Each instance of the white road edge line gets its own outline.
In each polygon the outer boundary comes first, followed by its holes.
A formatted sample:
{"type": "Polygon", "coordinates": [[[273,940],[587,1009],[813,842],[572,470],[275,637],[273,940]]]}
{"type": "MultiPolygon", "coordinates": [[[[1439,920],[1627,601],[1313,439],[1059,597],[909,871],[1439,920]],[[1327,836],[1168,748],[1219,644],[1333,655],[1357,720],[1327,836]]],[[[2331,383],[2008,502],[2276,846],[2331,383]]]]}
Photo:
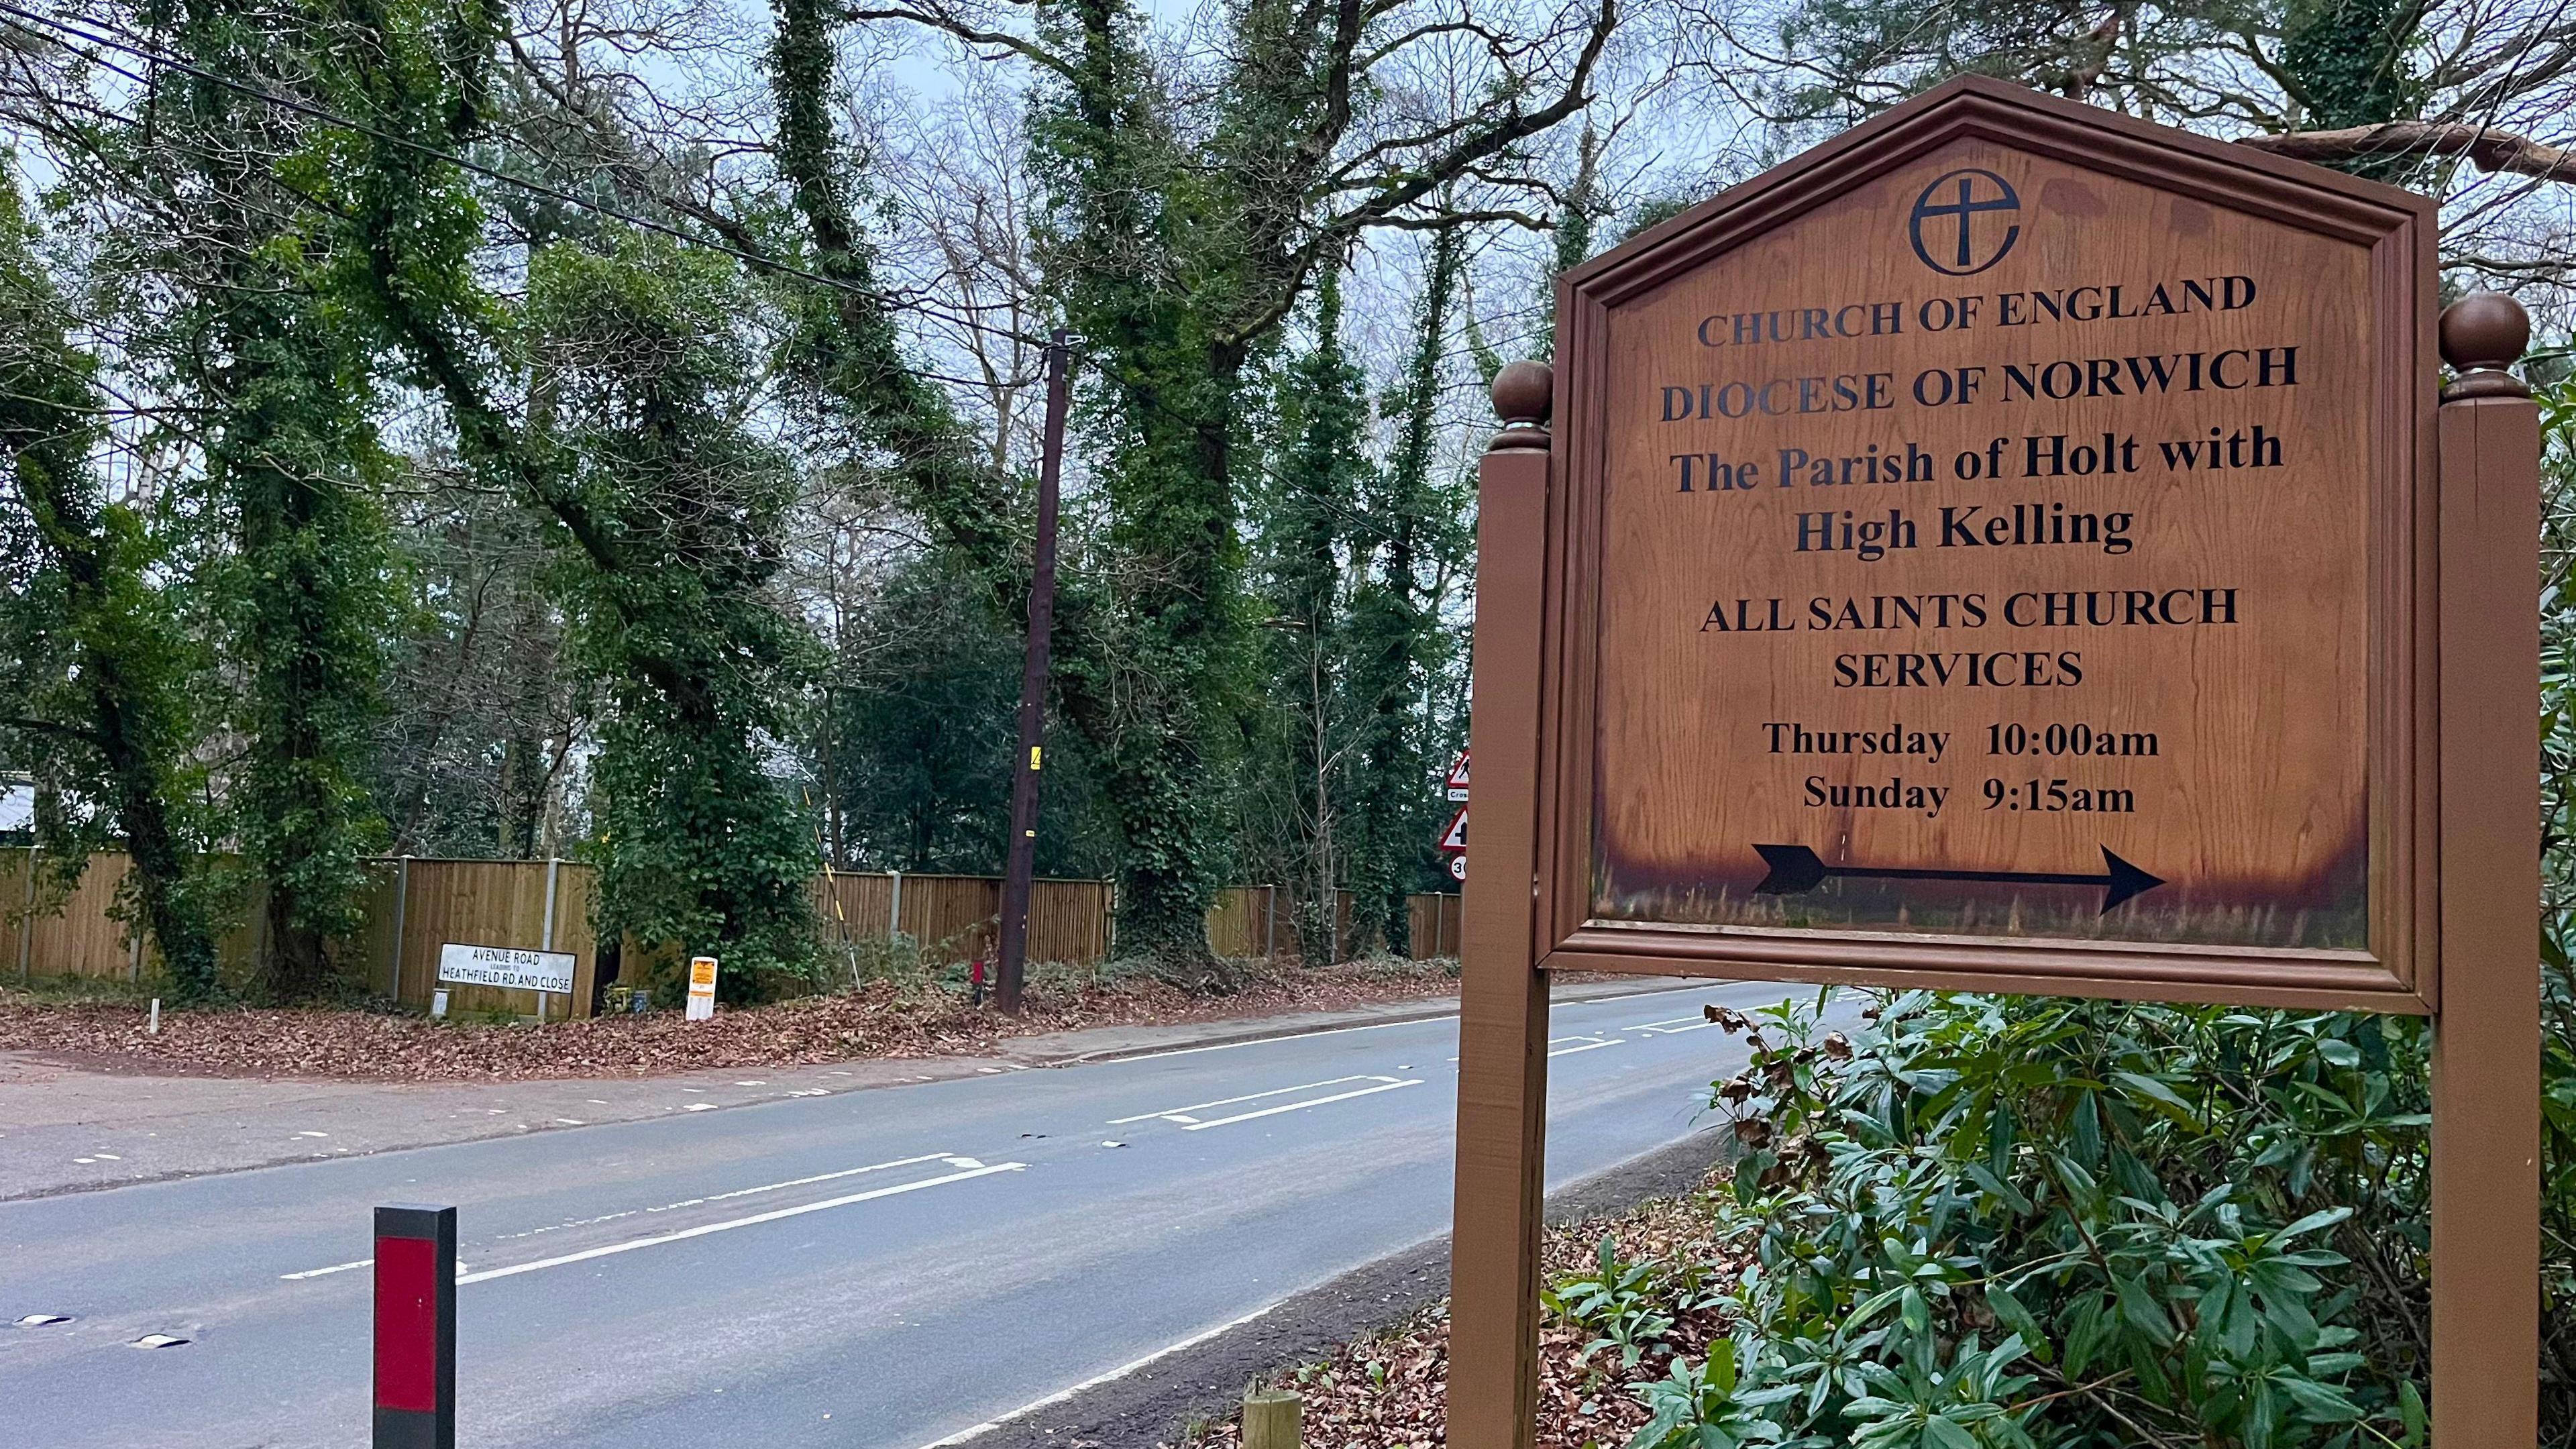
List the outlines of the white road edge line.
{"type": "Polygon", "coordinates": [[[1093,1377],[1030,1402],[1018,1408],[924,1445],[920,1449],[952,1449],[1026,1416],[1065,1401],[1085,1391],[1122,1378],[1171,1356],[1265,1317],[1288,1300],[1282,1299],[1238,1318],[1193,1335],[1093,1377]]]}
{"type": "Polygon", "coordinates": [[[1319,1098],[1298,1101],[1213,1120],[1192,1122],[1182,1127],[1184,1131],[1198,1131],[1364,1096],[1423,1084],[1422,1079],[1407,1079],[1382,1082],[1378,1085],[1319,1098]]]}
{"type": "Polygon", "coordinates": [[[457,1280],[459,1286],[526,1273],[730,1230],[1005,1172],[1024,1171],[1026,1164],[1011,1161],[806,1204],[608,1245],[555,1257],[461,1275],[457,1280]]]}
{"type": "Polygon", "coordinates": [[[1686,1017],[1629,1026],[1622,1030],[1642,1031],[1660,1035],[1674,1034],[1713,1027],[1718,1023],[1702,1017],[1686,1017]]]}
{"type": "Polygon", "coordinates": [[[1231,1105],[1357,1081],[1389,1082],[1397,1079],[1377,1074],[1353,1074],[1313,1083],[1302,1084],[1224,1099],[1180,1106],[1118,1119],[1112,1119],[1105,1125],[1124,1125],[1147,1120],[1164,1119],[1213,1107],[1231,1105]]]}

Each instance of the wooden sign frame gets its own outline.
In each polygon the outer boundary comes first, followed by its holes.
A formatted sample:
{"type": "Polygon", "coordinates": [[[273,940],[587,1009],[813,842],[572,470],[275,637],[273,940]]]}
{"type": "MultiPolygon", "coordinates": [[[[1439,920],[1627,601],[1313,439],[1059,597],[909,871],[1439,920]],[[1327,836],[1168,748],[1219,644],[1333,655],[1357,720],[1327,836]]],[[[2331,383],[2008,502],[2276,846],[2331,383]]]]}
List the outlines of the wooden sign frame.
{"type": "Polygon", "coordinates": [[[1477,868],[1466,884],[1448,1443],[1461,1449],[1525,1449],[1533,1432],[1549,970],[1560,969],[1904,986],[2423,1014],[2434,1018],[2433,1413],[2438,1449],[2532,1445],[2537,1436],[2539,1210],[2538,859],[2538,418],[2526,388],[2504,371],[2528,341],[2519,307],[2482,293],[2439,317],[2439,349],[2462,376],[2436,397],[2436,208],[2422,197],[1971,76],[1947,83],[1573,270],[1559,281],[1560,371],[1514,363],[1493,388],[1505,424],[1482,463],[1471,751],[1478,761],[1477,868]],[[2380,339],[2366,418],[2370,464],[2369,949],[2328,951],[1737,926],[1718,929],[1590,919],[1599,582],[1608,309],[1960,137],[1981,138],[2367,247],[2380,339]]]}
{"type": "Polygon", "coordinates": [[[1855,129],[1568,273],[1560,283],[1560,367],[1553,416],[1564,483],[1550,495],[1546,657],[1548,745],[1538,764],[1541,965],[1546,967],[2117,995],[2148,989],[2160,997],[2428,1013],[2438,993],[2434,819],[2438,729],[2428,716],[2435,564],[2433,494],[2412,484],[2432,471],[2436,207],[2425,197],[2070,104],[2060,106],[2001,83],[1969,79],[1855,129]],[[2368,417],[2372,527],[2369,795],[2374,862],[2369,951],[2290,951],[1856,933],[1656,928],[1588,921],[1595,797],[1594,717],[1608,393],[1606,333],[1609,311],[1826,202],[1963,139],[1987,140],[2368,249],[2375,283],[2371,334],[2394,344],[2368,361],[2375,403],[2368,417]]]}

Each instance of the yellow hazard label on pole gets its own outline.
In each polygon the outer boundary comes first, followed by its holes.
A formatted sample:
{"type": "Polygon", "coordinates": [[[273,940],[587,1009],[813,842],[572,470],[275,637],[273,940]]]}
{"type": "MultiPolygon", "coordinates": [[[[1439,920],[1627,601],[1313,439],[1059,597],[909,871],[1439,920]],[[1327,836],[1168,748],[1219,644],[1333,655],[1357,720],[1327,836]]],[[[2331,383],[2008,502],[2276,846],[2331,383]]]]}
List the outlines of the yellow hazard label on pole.
{"type": "Polygon", "coordinates": [[[689,1021],[710,1019],[714,1011],[718,966],[717,958],[710,956],[698,956],[691,959],[686,1017],[689,1021]]]}

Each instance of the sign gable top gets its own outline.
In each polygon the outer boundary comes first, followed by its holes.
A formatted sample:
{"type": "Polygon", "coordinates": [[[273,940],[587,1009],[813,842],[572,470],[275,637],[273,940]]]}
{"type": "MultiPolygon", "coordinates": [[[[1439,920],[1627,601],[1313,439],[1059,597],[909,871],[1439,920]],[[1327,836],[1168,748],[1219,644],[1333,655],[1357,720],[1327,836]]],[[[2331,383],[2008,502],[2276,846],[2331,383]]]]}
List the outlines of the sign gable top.
{"type": "Polygon", "coordinates": [[[1710,199],[1561,274],[1560,304],[1575,298],[1613,307],[1956,140],[1978,140],[2092,169],[2129,182],[2365,245],[2407,232],[2421,254],[2422,285],[2429,289],[2437,206],[2431,198],[2333,170],[2149,123],[1982,76],[1956,77],[1710,199]]]}

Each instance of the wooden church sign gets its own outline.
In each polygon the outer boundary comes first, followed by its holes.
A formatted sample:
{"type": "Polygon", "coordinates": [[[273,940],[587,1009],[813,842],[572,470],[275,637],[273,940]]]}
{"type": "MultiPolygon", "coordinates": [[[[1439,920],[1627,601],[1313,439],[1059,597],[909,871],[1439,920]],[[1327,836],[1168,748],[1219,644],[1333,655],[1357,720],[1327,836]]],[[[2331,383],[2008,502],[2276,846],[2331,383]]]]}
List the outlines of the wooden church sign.
{"type": "Polygon", "coordinates": [[[1967,88],[1814,152],[1573,273],[1564,296],[1562,566],[1548,650],[1567,713],[1540,770],[1558,829],[1540,846],[1553,948],[1597,962],[1904,980],[1963,971],[2038,988],[2422,1008],[2432,739],[2412,718],[2426,682],[2434,573],[2418,488],[2433,442],[2433,205],[2413,195],[1993,93],[1967,88]]]}
{"type": "Polygon", "coordinates": [[[1948,83],[1571,271],[1559,282],[1558,369],[1508,368],[1494,389],[1508,425],[1484,460],[1474,692],[1478,871],[1467,887],[1451,1444],[1526,1444],[1548,969],[1581,969],[2429,1013],[2443,1042],[2479,1035],[2475,1065],[2446,1052],[2435,1095],[2453,1104],[2436,1126],[2437,1444],[2528,1444],[2536,1358],[2536,421],[2509,374],[2528,327],[2504,299],[2474,298],[2441,320],[2461,380],[2438,409],[2436,208],[2427,198],[1974,77],[1948,83]],[[2503,1205],[2462,1214],[2471,1179],[2503,1205]]]}

